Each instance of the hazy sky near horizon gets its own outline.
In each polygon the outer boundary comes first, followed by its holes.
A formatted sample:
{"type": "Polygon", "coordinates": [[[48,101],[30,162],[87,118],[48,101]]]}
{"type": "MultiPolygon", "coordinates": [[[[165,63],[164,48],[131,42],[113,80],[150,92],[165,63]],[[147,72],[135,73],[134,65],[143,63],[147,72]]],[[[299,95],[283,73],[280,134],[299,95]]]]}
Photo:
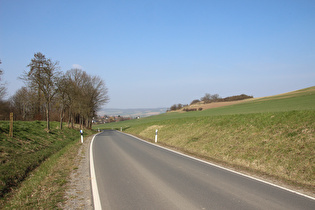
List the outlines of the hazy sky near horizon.
{"type": "Polygon", "coordinates": [[[105,108],[145,108],[168,107],[176,103],[189,104],[192,100],[201,98],[205,93],[216,94],[225,97],[244,93],[256,97],[272,95],[304,88],[315,85],[315,0],[135,0],[27,0],[0,0],[0,58],[2,62],[0,68],[5,71],[2,80],[7,82],[8,96],[12,95],[25,84],[17,79],[25,70],[36,52],[41,52],[54,61],[59,61],[61,70],[65,72],[73,67],[81,68],[89,74],[100,76],[105,82],[109,92],[110,101],[105,108]]]}

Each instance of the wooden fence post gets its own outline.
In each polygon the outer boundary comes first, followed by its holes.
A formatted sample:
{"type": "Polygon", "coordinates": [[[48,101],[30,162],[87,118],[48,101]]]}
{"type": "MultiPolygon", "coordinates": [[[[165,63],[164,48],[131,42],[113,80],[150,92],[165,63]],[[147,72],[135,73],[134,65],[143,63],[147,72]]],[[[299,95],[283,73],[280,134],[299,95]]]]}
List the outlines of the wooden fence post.
{"type": "Polygon", "coordinates": [[[11,112],[10,115],[10,124],[9,137],[13,137],[13,112],[11,112]]]}

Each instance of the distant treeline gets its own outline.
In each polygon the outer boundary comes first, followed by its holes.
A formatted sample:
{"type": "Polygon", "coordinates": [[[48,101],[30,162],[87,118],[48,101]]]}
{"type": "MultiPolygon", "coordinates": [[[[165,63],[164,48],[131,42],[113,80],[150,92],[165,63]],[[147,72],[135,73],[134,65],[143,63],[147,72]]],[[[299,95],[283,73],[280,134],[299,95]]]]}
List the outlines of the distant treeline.
{"type": "MultiPolygon", "coordinates": [[[[226,97],[225,98],[221,98],[218,94],[214,94],[212,95],[208,93],[206,93],[205,96],[201,97],[201,99],[196,99],[191,102],[190,105],[196,104],[202,102],[205,104],[209,103],[218,102],[222,102],[235,101],[247,99],[252,98],[254,97],[244,94],[226,97]]],[[[183,111],[201,111],[202,109],[203,108],[196,109],[198,108],[184,108],[187,107],[188,105],[189,104],[184,105],[179,103],[180,104],[176,104],[172,105],[168,111],[174,111],[179,110],[183,108],[183,111]]]]}

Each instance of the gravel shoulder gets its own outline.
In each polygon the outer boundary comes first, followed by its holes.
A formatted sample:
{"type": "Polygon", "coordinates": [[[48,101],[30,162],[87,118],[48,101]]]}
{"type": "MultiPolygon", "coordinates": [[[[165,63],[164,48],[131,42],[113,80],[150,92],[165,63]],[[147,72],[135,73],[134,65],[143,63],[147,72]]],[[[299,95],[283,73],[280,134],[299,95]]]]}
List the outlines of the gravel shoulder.
{"type": "Polygon", "coordinates": [[[93,203],[91,187],[91,182],[89,166],[89,151],[90,143],[94,135],[85,138],[83,145],[79,149],[78,154],[75,159],[74,169],[71,174],[67,185],[67,189],[65,193],[65,201],[61,207],[63,209],[78,209],[93,210],[93,203]]]}

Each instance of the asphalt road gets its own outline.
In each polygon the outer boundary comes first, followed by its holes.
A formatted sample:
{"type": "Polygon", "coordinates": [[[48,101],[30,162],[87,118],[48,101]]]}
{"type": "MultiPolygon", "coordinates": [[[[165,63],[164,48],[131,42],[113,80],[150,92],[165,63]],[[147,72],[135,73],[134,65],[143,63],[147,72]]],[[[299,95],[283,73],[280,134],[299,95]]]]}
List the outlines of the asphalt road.
{"type": "MultiPolygon", "coordinates": [[[[197,160],[155,146],[139,140],[138,139],[116,131],[106,131],[97,135],[91,145],[91,154],[93,158],[99,196],[102,209],[221,209],[305,209],[315,209],[315,200],[275,186],[197,160]]],[[[93,194],[94,197],[98,195],[93,194]]]]}

